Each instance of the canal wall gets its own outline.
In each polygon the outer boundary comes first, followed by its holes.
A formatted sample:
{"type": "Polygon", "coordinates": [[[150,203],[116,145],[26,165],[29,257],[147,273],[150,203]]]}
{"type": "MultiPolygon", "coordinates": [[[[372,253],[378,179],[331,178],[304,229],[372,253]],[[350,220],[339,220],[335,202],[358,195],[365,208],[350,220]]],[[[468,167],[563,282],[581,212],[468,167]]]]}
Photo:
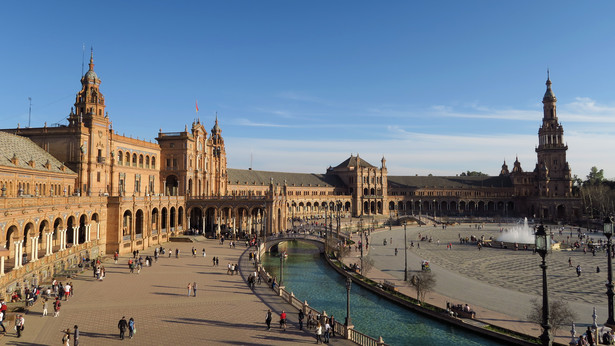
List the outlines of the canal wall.
{"type": "MultiPolygon", "coordinates": [[[[365,281],[367,280],[374,282],[358,274],[351,274],[350,268],[347,267],[342,263],[337,260],[333,260],[325,255],[325,259],[330,266],[340,274],[350,279],[355,283],[368,290],[403,307],[433,319],[465,329],[492,339],[512,345],[524,345],[522,346],[536,345],[536,343],[524,340],[484,328],[490,324],[476,320],[482,325],[476,325],[467,323],[462,319],[453,317],[444,309],[424,303],[423,304],[432,307],[430,308],[423,307],[409,301],[414,299],[399,293],[394,294],[370,283],[365,281]]],[[[508,330],[504,330],[509,333],[519,335],[521,334],[508,330]]],[[[530,339],[535,339],[534,337],[523,335],[530,339]]],[[[503,330],[503,328],[498,327],[498,329],[503,330]]]]}

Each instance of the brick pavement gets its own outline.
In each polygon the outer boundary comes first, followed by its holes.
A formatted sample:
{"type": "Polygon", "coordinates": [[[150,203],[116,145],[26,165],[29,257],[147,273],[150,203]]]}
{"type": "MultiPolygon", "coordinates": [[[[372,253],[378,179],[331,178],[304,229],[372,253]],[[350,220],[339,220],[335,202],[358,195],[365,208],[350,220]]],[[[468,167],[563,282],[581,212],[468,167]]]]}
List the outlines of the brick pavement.
{"type": "MultiPolygon", "coordinates": [[[[311,332],[299,331],[295,324],[297,312],[285,303],[263,284],[253,292],[246,285],[244,279],[248,274],[227,276],[227,263],[239,263],[240,256],[245,250],[244,245],[233,249],[214,241],[198,237],[195,243],[165,243],[164,248],[181,249],[180,259],[163,256],[151,267],[144,267],[140,274],[130,274],[127,265],[128,257],[122,257],[116,266],[111,259],[104,262],[108,275],[102,282],[92,279],[92,271],[87,271],[73,279],[76,294],[67,302],[63,302],[59,318],[42,317],[40,304],[27,314],[24,334],[19,340],[12,331],[0,339],[0,343],[10,345],[41,345],[60,344],[62,336],[61,331],[79,324],[81,345],[110,345],[119,344],[152,345],[225,344],[248,345],[283,345],[316,342],[311,332]],[[273,326],[277,326],[278,313],[284,308],[289,313],[289,329],[285,333],[276,328],[266,331],[264,320],[268,307],[274,312],[273,326]],[[120,341],[117,323],[122,316],[135,318],[137,333],[133,339],[120,341]],[[187,284],[194,281],[198,283],[197,297],[187,297],[187,284]],[[220,257],[220,267],[212,267],[212,256],[220,257]],[[194,259],[189,253],[193,245],[197,250],[197,255],[194,259]],[[203,246],[207,251],[206,259],[201,256],[203,246]]],[[[333,344],[351,344],[346,340],[334,339],[333,344]]],[[[140,253],[144,255],[153,255],[153,248],[140,253]]],[[[242,263],[248,265],[246,258],[242,263]]]]}

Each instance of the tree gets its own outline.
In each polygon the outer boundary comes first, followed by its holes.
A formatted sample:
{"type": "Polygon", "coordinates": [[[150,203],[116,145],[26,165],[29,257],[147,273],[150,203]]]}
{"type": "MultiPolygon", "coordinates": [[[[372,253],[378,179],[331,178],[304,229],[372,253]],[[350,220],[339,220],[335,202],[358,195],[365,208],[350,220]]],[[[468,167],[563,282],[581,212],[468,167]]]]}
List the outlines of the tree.
{"type": "Polygon", "coordinates": [[[436,284],[435,275],[430,271],[422,271],[412,276],[412,277],[409,283],[410,286],[415,288],[417,292],[417,300],[422,303],[425,299],[426,294],[434,289],[436,284]]]}
{"type": "Polygon", "coordinates": [[[590,169],[590,173],[587,175],[587,179],[583,185],[587,185],[594,186],[602,184],[605,179],[604,178],[604,170],[602,169],[598,170],[596,166],[594,166],[590,169]]]}
{"type": "MultiPolygon", "coordinates": [[[[549,323],[554,333],[554,335],[561,326],[570,324],[577,317],[575,312],[571,309],[565,301],[561,300],[554,301],[551,301],[549,305],[549,323]]],[[[530,301],[532,305],[530,312],[527,317],[529,321],[540,324],[542,323],[542,304],[537,301],[539,300],[535,298],[530,301]]]]}
{"type": "Polygon", "coordinates": [[[374,264],[374,260],[370,257],[372,256],[366,255],[368,256],[364,256],[362,262],[362,275],[365,275],[373,268],[374,264]]]}
{"type": "Polygon", "coordinates": [[[462,176],[487,176],[489,175],[478,171],[470,171],[468,170],[467,172],[463,172],[459,175],[462,176]]]}

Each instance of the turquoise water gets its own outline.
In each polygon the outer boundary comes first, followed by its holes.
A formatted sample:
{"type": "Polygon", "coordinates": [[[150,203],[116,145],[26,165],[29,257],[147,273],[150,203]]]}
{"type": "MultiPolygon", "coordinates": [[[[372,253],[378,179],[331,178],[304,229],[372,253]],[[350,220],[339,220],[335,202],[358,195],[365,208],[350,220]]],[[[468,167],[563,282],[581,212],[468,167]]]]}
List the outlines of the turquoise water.
{"type": "MultiPolygon", "coordinates": [[[[452,326],[429,319],[421,315],[416,314],[386,300],[353,283],[351,290],[350,303],[350,315],[356,330],[375,338],[382,336],[386,344],[395,345],[505,345],[452,326]]],[[[310,306],[320,311],[325,310],[330,317],[333,313],[336,320],[343,323],[346,316],[346,295],[345,278],[340,275],[323,260],[315,247],[301,242],[291,242],[288,247],[289,256],[284,265],[284,284],[287,290],[292,291],[299,300],[306,300],[310,306]]],[[[263,259],[264,266],[271,274],[279,277],[279,257],[265,255],[263,259]]]]}

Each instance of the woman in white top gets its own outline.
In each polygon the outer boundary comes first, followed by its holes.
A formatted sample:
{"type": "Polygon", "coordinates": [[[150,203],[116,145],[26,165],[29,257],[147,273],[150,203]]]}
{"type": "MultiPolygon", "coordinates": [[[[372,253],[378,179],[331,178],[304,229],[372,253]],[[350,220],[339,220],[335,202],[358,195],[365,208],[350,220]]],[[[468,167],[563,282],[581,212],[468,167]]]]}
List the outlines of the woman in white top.
{"type": "Polygon", "coordinates": [[[323,332],[321,323],[319,322],[318,321],[316,328],[316,342],[318,343],[322,343],[322,341],[321,337],[323,332]]]}

